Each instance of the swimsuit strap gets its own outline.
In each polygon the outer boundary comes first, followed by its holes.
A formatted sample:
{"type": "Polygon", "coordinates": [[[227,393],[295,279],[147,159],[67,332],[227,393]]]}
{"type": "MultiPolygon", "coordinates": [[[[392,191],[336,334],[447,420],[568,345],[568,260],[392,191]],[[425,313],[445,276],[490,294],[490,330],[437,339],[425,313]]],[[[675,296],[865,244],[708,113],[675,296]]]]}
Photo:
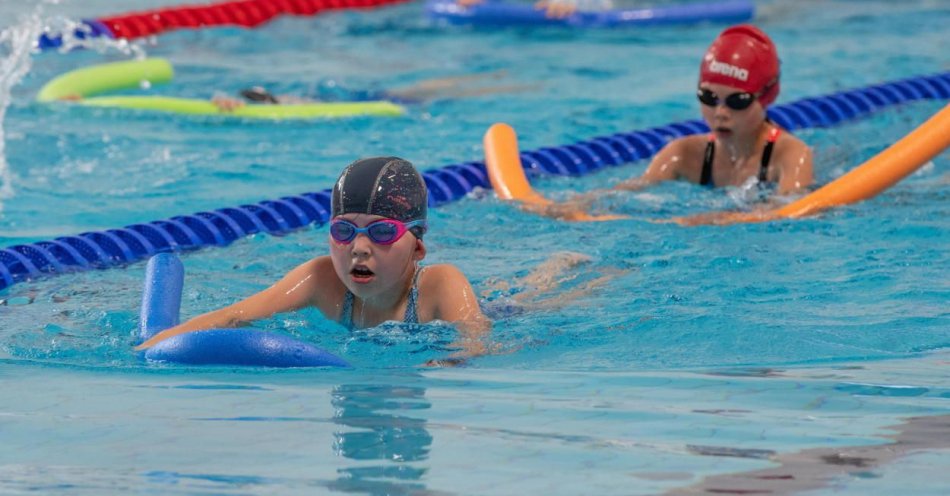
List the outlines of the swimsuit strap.
{"type": "Polygon", "coordinates": [[[354,299],[354,294],[347,289],[345,292],[343,306],[341,311],[340,324],[349,329],[354,328],[353,324],[352,315],[354,299]]]}
{"type": "Polygon", "coordinates": [[[759,174],[758,178],[760,182],[766,182],[767,180],[769,162],[776,141],[781,133],[781,129],[777,126],[773,126],[769,133],[765,147],[763,151],[759,174]]]}
{"type": "MultiPolygon", "coordinates": [[[[766,182],[768,173],[768,167],[775,143],[782,132],[778,126],[773,126],[769,133],[766,144],[763,151],[758,178],[760,182],[766,182]]],[[[712,168],[715,151],[715,138],[713,134],[710,134],[704,155],[702,172],[699,185],[709,186],[713,186],[712,177],[712,168]]]]}
{"type": "Polygon", "coordinates": [[[416,324],[419,323],[417,312],[418,288],[418,280],[420,275],[426,268],[421,267],[416,270],[413,280],[412,286],[409,293],[407,301],[407,306],[404,318],[404,323],[416,324]]]}
{"type": "MultiPolygon", "coordinates": [[[[404,323],[409,323],[414,324],[418,323],[417,307],[418,293],[418,278],[425,268],[418,268],[414,274],[412,283],[407,300],[407,307],[404,316],[404,323]]],[[[344,299],[343,306],[341,310],[340,324],[349,329],[353,329],[354,325],[352,315],[354,304],[355,295],[347,289],[344,295],[344,299]]]]}
{"type": "Polygon", "coordinates": [[[712,166],[715,153],[715,136],[710,133],[704,155],[702,171],[701,174],[700,185],[713,187],[714,186],[712,182],[712,166]]]}

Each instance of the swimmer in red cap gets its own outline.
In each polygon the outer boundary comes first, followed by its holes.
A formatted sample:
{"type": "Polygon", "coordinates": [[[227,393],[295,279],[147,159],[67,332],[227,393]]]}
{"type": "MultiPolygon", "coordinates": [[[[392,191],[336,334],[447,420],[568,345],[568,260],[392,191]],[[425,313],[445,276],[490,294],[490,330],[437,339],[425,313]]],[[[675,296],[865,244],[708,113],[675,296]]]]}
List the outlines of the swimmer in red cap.
{"type": "MultiPolygon", "coordinates": [[[[752,25],[742,24],[725,29],[711,44],[702,60],[696,93],[703,118],[711,130],[710,134],[683,137],[670,142],[655,156],[642,176],[624,181],[614,186],[613,190],[637,190],[665,180],[684,180],[711,187],[746,186],[752,183],[775,185],[777,194],[789,194],[805,189],[813,183],[812,153],[807,145],[769,120],[765,110],[778,96],[780,85],[779,61],[774,44],[766,34],[752,25]]],[[[528,208],[533,211],[556,218],[570,218],[579,211],[585,211],[591,202],[605,192],[601,190],[578,196],[564,203],[528,208]]]]}
{"type": "Polygon", "coordinates": [[[706,136],[689,136],[672,141],[655,156],[647,170],[641,177],[619,184],[616,189],[637,189],[646,185],[666,180],[681,179],[708,186],[742,186],[751,181],[776,184],[778,194],[793,193],[813,184],[812,153],[804,143],[767,119],[766,109],[778,96],[780,85],[779,59],[774,45],[766,34],[754,26],[743,24],[726,29],[713,42],[702,59],[697,95],[703,117],[712,132],[706,136]]]}
{"type": "Polygon", "coordinates": [[[420,265],[427,252],[422,238],[427,230],[427,188],[421,176],[410,162],[396,157],[374,157],[355,161],[344,169],[333,188],[329,226],[329,255],[315,257],[292,270],[271,287],[227,307],[196,317],[181,325],[162,331],[136,348],[142,350],[175,335],[198,330],[238,327],[280,313],[315,306],[326,316],[351,329],[370,328],[390,320],[412,324],[437,320],[455,323],[462,337],[456,344],[462,351],[432,365],[455,365],[465,358],[485,353],[482,338],[490,330],[490,323],[481,311],[476,295],[467,279],[457,267],[448,264],[420,265]]]}

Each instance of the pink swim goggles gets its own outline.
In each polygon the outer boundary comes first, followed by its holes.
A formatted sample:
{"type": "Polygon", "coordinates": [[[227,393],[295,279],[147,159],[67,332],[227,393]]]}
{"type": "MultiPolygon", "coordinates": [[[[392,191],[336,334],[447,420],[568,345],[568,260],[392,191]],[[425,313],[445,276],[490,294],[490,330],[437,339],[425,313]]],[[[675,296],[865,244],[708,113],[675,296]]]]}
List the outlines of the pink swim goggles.
{"type": "Polygon", "coordinates": [[[393,219],[382,219],[371,222],[365,227],[359,227],[353,222],[338,218],[331,221],[329,231],[332,238],[337,242],[344,244],[349,244],[361,233],[366,234],[372,242],[381,245],[389,245],[395,243],[409,230],[416,227],[426,228],[427,224],[425,220],[416,220],[406,223],[393,219]]]}

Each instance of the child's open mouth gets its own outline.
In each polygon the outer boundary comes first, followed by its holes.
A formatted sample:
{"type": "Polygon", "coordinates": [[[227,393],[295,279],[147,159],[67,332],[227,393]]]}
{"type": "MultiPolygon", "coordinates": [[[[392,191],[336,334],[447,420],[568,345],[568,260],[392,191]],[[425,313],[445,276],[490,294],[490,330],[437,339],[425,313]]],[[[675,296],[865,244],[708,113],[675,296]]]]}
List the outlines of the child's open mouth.
{"type": "Polygon", "coordinates": [[[361,283],[366,283],[370,281],[374,277],[374,273],[364,265],[356,265],[351,269],[350,273],[352,278],[354,282],[361,283]]]}

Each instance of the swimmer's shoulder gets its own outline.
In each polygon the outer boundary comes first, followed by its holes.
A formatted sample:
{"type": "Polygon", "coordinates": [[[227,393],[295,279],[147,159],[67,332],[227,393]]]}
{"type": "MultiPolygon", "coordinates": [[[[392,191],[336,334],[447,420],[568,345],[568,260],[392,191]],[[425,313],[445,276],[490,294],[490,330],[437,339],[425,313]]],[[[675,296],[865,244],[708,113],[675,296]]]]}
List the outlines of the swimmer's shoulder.
{"type": "Polygon", "coordinates": [[[657,156],[664,155],[668,156],[675,155],[684,156],[690,158],[697,156],[701,157],[705,151],[707,145],[709,141],[709,134],[697,134],[688,136],[677,138],[670,141],[661,149],[657,156]]]}
{"type": "Polygon", "coordinates": [[[331,258],[326,255],[315,257],[302,263],[293,269],[287,274],[301,274],[322,275],[330,271],[334,271],[331,258]]]}
{"type": "Polygon", "coordinates": [[[421,291],[422,288],[437,290],[446,287],[450,284],[459,280],[467,281],[466,277],[459,268],[451,264],[444,263],[440,264],[427,265],[420,267],[421,272],[418,283],[421,291]]]}
{"type": "Polygon", "coordinates": [[[788,132],[783,130],[777,139],[773,153],[773,159],[779,167],[793,166],[799,164],[803,161],[811,162],[812,158],[812,153],[811,149],[806,143],[796,136],[788,132]]]}
{"type": "Polygon", "coordinates": [[[421,323],[438,319],[451,322],[472,321],[480,322],[485,319],[480,310],[477,296],[467,278],[458,267],[449,264],[426,265],[419,277],[418,288],[417,314],[421,323]]]}
{"type": "Polygon", "coordinates": [[[669,172],[660,174],[671,180],[674,176],[678,178],[696,176],[701,168],[706,148],[709,141],[708,134],[698,134],[678,138],[669,142],[656,154],[651,162],[653,169],[662,168],[670,168],[669,172]]]}
{"type": "Polygon", "coordinates": [[[423,300],[434,307],[438,305],[440,301],[454,300],[460,293],[471,290],[471,286],[467,278],[458,267],[451,264],[435,264],[421,267],[422,272],[417,283],[419,293],[423,300]]]}
{"type": "Polygon", "coordinates": [[[780,151],[784,149],[791,149],[794,151],[808,148],[807,144],[802,140],[790,132],[780,128],[781,132],[776,142],[776,148],[780,151]]]}
{"type": "Polygon", "coordinates": [[[279,284],[287,291],[304,291],[312,305],[317,307],[329,316],[342,302],[346,288],[337,275],[330,256],[318,256],[304,262],[286,274],[279,284]]]}

